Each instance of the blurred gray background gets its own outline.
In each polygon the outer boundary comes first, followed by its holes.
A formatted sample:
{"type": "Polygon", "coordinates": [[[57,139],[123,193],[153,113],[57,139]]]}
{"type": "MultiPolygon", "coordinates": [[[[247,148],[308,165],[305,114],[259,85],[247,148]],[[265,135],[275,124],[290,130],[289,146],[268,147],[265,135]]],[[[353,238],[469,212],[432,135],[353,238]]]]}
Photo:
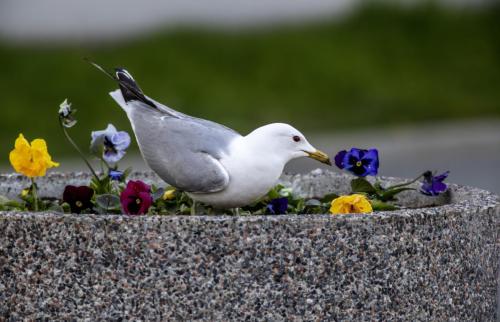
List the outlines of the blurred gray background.
{"type": "MultiPolygon", "coordinates": [[[[8,154],[19,131],[31,139],[41,137],[46,139],[54,159],[61,162],[61,170],[85,170],[84,165],[63,139],[57,124],[58,104],[68,98],[78,110],[78,125],[69,130],[81,147],[89,146],[90,131],[104,129],[109,122],[131,133],[126,117],[107,95],[114,85],[83,61],[82,57],[90,57],[108,67],[123,66],[130,70],[148,95],[186,113],[220,122],[243,133],[263,124],[280,121],[290,123],[303,131],[314,145],[333,155],[340,150],[352,147],[379,148],[381,161],[380,175],[414,177],[426,170],[444,171],[451,170],[450,181],[484,188],[500,193],[500,46],[498,39],[500,23],[500,6],[497,1],[377,1],[277,0],[261,2],[219,0],[207,2],[193,1],[122,1],[4,0],[0,2],[0,91],[3,116],[0,120],[2,171],[12,171],[8,163],[8,154]]],[[[314,160],[294,160],[286,169],[290,172],[309,171],[319,166],[314,160]]],[[[120,166],[145,167],[134,144],[120,166]]]]}

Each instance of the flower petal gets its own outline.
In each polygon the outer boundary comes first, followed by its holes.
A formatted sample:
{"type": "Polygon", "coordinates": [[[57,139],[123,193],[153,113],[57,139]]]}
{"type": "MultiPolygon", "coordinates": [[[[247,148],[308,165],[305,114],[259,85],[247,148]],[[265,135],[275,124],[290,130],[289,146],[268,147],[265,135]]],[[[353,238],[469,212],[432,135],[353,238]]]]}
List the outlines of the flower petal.
{"type": "Polygon", "coordinates": [[[111,141],[114,146],[115,150],[124,150],[128,148],[130,144],[131,140],[129,135],[126,131],[121,131],[116,133],[112,136],[110,141],[111,141]]]}
{"type": "Polygon", "coordinates": [[[111,151],[106,151],[103,155],[103,159],[109,164],[115,164],[121,160],[126,153],[127,152],[120,150],[115,151],[117,152],[111,151]]]}
{"type": "Polygon", "coordinates": [[[149,209],[153,202],[151,194],[148,192],[140,192],[138,195],[141,200],[142,200],[139,211],[139,214],[143,214],[147,213],[149,209]]]}
{"type": "Polygon", "coordinates": [[[362,213],[369,213],[373,211],[371,204],[368,199],[365,195],[357,194],[352,194],[354,195],[342,196],[335,199],[331,202],[330,214],[339,214],[362,213]]]}
{"type": "Polygon", "coordinates": [[[434,180],[441,182],[445,180],[448,176],[450,172],[451,171],[447,171],[445,172],[440,175],[434,176],[434,180]]]}
{"type": "Polygon", "coordinates": [[[9,153],[9,159],[16,172],[21,173],[29,177],[44,176],[48,168],[54,167],[60,164],[53,162],[47,150],[47,146],[45,140],[41,139],[36,139],[32,141],[31,146],[21,133],[15,142],[15,148],[9,153]]]}
{"type": "Polygon", "coordinates": [[[111,180],[120,181],[122,179],[123,173],[122,171],[116,170],[109,170],[108,175],[111,179],[111,180]]]}
{"type": "Polygon", "coordinates": [[[437,181],[434,181],[432,185],[432,190],[435,194],[439,194],[447,190],[447,185],[445,183],[437,181]]]}
{"type": "Polygon", "coordinates": [[[335,157],[334,159],[336,166],[340,169],[344,169],[345,165],[344,163],[344,159],[347,153],[347,151],[345,150],[341,150],[343,151],[338,152],[335,157]]]}
{"type": "Polygon", "coordinates": [[[362,156],[364,153],[362,149],[355,148],[351,148],[350,152],[349,150],[349,155],[353,157],[357,160],[360,160],[362,156]]]}
{"type": "Polygon", "coordinates": [[[286,213],[288,206],[288,198],[286,197],[282,197],[280,198],[276,198],[270,201],[270,202],[267,207],[268,210],[273,214],[286,214],[286,213]]]}
{"type": "Polygon", "coordinates": [[[104,139],[106,136],[110,138],[115,134],[117,133],[117,131],[113,124],[108,124],[107,128],[103,130],[91,132],[91,144],[90,148],[93,154],[94,153],[99,153],[99,151],[101,151],[104,144],[104,139]]]}
{"type": "Polygon", "coordinates": [[[120,200],[122,205],[123,211],[127,214],[135,214],[146,213],[153,202],[152,197],[150,191],[150,186],[139,180],[136,181],[130,180],[125,188],[120,195],[120,200]],[[139,199],[139,203],[137,202],[139,199]]]}

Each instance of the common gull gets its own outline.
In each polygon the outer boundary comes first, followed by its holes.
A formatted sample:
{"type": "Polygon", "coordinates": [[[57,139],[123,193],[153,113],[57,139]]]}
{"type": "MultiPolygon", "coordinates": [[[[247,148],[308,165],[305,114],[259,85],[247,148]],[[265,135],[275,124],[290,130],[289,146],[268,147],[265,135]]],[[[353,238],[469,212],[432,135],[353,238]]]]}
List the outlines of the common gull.
{"type": "Polygon", "coordinates": [[[119,89],[109,92],[111,96],[126,113],[130,122],[143,158],[149,167],[161,178],[170,185],[185,192],[194,200],[219,208],[235,208],[251,204],[266,194],[278,181],[286,164],[293,159],[306,156],[331,165],[329,157],[311,145],[302,133],[290,125],[282,123],[275,123],[262,126],[243,136],[228,127],[211,121],[190,116],[168,107],[145,95],[130,74],[125,69],[117,68],[114,76],[95,64],[91,63],[119,82],[119,89]]]}

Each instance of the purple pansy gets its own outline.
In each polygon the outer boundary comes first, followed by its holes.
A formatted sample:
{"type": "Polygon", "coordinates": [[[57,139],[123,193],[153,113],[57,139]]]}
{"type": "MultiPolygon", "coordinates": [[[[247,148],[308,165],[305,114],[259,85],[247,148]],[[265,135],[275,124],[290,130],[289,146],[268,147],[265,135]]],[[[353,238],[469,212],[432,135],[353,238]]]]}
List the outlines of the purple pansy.
{"type": "Polygon", "coordinates": [[[377,175],[379,166],[378,150],[373,148],[368,150],[355,148],[351,148],[350,151],[343,150],[338,153],[335,157],[335,163],[338,168],[349,171],[355,175],[360,177],[364,177],[368,175],[377,175]]]}
{"type": "Polygon", "coordinates": [[[91,151],[94,153],[103,153],[103,159],[109,164],[115,164],[122,159],[126,152],[125,151],[129,146],[131,141],[130,137],[128,133],[124,131],[117,131],[115,127],[111,124],[108,124],[108,126],[105,130],[97,131],[93,131],[91,134],[92,139],[91,142],[91,151]]]}
{"type": "Polygon", "coordinates": [[[267,206],[266,210],[267,209],[269,213],[274,214],[286,214],[288,206],[288,198],[286,197],[282,197],[280,198],[272,199],[267,206]]]}
{"type": "Polygon", "coordinates": [[[448,186],[442,182],[449,176],[449,170],[435,177],[431,171],[426,171],[423,175],[424,177],[420,191],[422,193],[429,196],[436,196],[446,191],[448,186]]]}
{"type": "Polygon", "coordinates": [[[123,210],[126,214],[137,215],[146,213],[150,207],[153,201],[151,194],[150,186],[139,180],[135,181],[130,180],[125,188],[120,195],[120,199],[123,210]]]}

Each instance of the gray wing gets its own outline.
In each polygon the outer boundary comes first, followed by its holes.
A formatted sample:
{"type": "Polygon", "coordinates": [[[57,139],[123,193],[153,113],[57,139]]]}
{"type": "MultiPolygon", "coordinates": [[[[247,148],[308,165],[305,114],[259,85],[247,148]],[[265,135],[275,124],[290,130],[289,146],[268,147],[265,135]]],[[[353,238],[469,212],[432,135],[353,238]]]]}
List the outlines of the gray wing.
{"type": "Polygon", "coordinates": [[[232,130],[219,124],[206,120],[191,117],[171,109],[166,113],[152,109],[138,101],[127,102],[126,111],[131,122],[142,154],[148,165],[166,182],[184,191],[200,193],[216,192],[224,189],[229,184],[229,174],[219,161],[222,156],[226,153],[231,141],[241,136],[232,130]]]}

